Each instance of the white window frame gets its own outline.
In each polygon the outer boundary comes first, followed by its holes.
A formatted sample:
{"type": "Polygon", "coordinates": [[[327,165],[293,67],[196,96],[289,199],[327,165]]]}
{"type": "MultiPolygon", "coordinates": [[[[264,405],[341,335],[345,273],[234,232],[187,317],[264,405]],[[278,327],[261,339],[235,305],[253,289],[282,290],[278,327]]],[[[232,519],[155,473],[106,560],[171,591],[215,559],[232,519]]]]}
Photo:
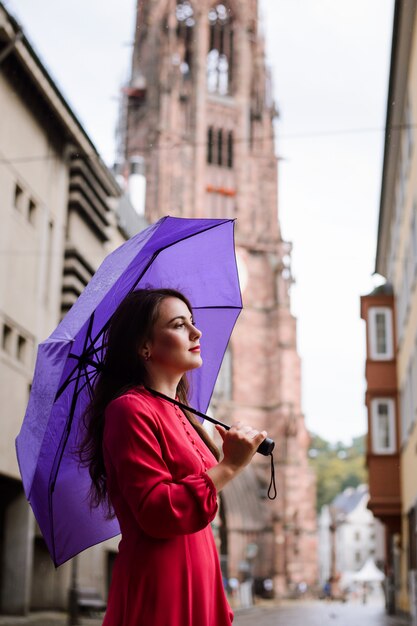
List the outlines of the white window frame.
{"type": "Polygon", "coordinates": [[[372,449],[374,454],[393,454],[397,451],[395,419],[395,406],[393,398],[380,397],[372,399],[371,404],[371,417],[372,439],[372,449]],[[388,408],[388,418],[389,436],[390,446],[382,448],[378,443],[379,439],[378,432],[379,423],[378,425],[378,406],[381,404],[385,404],[388,408]]]}
{"type": "Polygon", "coordinates": [[[388,307],[371,307],[369,310],[369,330],[370,352],[370,359],[382,361],[386,360],[392,360],[394,357],[393,334],[392,323],[392,310],[388,307]],[[381,353],[377,352],[376,320],[376,316],[381,313],[385,315],[386,319],[385,323],[386,329],[386,353],[381,353]]]}

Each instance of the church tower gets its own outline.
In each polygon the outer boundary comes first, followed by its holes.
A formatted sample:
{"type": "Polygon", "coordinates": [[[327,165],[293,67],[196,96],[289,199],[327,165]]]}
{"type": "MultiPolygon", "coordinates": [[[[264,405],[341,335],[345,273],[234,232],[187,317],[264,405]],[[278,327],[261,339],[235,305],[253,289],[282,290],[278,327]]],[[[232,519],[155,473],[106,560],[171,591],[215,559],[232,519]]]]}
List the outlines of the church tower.
{"type": "Polygon", "coordinates": [[[275,461],[278,496],[273,502],[266,499],[270,463],[261,456],[222,492],[218,534],[223,569],[227,576],[243,579],[249,575],[274,578],[276,594],[284,594],[301,582],[313,585],[317,580],[316,546],[315,481],[307,462],[308,437],[301,408],[300,362],[296,344],[296,321],[290,311],[291,245],[282,240],[278,216],[277,161],[275,154],[273,121],[276,114],[269,75],[265,64],[264,45],[259,29],[257,0],[138,0],[131,82],[124,90],[125,104],[119,130],[118,168],[127,178],[141,169],[146,179],[145,216],[150,223],[167,214],[180,217],[237,218],[235,234],[244,306],[225,357],[212,405],[217,418],[230,422],[238,418],[268,432],[276,442],[275,461]]]}

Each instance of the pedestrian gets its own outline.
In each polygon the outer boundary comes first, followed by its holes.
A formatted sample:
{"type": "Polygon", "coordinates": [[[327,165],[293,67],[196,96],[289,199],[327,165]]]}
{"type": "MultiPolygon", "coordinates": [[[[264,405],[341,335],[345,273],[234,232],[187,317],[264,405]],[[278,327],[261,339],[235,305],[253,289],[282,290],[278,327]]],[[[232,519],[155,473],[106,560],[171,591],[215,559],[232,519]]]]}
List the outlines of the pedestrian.
{"type": "Polygon", "coordinates": [[[332,594],[331,579],[329,578],[325,583],[323,587],[324,598],[327,600],[331,600],[332,598],[332,594]]]}
{"type": "Polygon", "coordinates": [[[182,411],[168,400],[154,395],[153,390],[187,404],[187,372],[201,366],[204,343],[200,346],[201,332],[196,328],[190,303],[181,293],[170,289],[141,289],[128,295],[115,312],[106,335],[106,354],[85,415],[86,435],[80,450],[81,462],[88,464],[92,482],[92,505],[107,507],[108,517],[117,516],[122,535],[114,568],[103,626],[230,626],[234,617],[226,598],[219,561],[210,524],[217,512],[217,494],[248,465],[266,434],[237,422],[228,431],[220,426],[215,426],[222,439],[223,457],[206,431],[193,415],[182,411]]]}

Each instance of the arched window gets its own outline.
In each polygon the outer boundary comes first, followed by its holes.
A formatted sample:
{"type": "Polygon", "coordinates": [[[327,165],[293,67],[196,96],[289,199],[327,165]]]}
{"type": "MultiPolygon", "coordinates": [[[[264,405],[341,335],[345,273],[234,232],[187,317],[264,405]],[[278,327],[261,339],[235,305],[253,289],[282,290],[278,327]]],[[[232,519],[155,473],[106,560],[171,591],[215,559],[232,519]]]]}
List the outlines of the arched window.
{"type": "Polygon", "coordinates": [[[208,15],[210,32],[209,47],[207,62],[207,86],[209,93],[216,93],[220,95],[226,95],[231,92],[233,61],[233,25],[230,9],[224,4],[219,3],[214,5],[210,10],[208,15]]]}
{"type": "Polygon", "coordinates": [[[183,42],[184,48],[181,65],[181,70],[184,75],[191,73],[192,68],[193,44],[193,31],[195,23],[194,12],[193,8],[189,0],[177,0],[176,12],[177,26],[176,30],[178,39],[183,42]]]}

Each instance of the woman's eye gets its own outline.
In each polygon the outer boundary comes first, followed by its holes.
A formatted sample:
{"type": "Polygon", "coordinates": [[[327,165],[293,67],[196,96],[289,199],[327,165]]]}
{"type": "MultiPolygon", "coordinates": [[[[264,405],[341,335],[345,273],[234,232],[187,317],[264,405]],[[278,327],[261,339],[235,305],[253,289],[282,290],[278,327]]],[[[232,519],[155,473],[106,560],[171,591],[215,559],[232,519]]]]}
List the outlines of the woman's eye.
{"type": "Polygon", "coordinates": [[[178,324],[174,327],[176,328],[180,328],[184,327],[184,323],[179,323],[181,324],[178,324]]]}

